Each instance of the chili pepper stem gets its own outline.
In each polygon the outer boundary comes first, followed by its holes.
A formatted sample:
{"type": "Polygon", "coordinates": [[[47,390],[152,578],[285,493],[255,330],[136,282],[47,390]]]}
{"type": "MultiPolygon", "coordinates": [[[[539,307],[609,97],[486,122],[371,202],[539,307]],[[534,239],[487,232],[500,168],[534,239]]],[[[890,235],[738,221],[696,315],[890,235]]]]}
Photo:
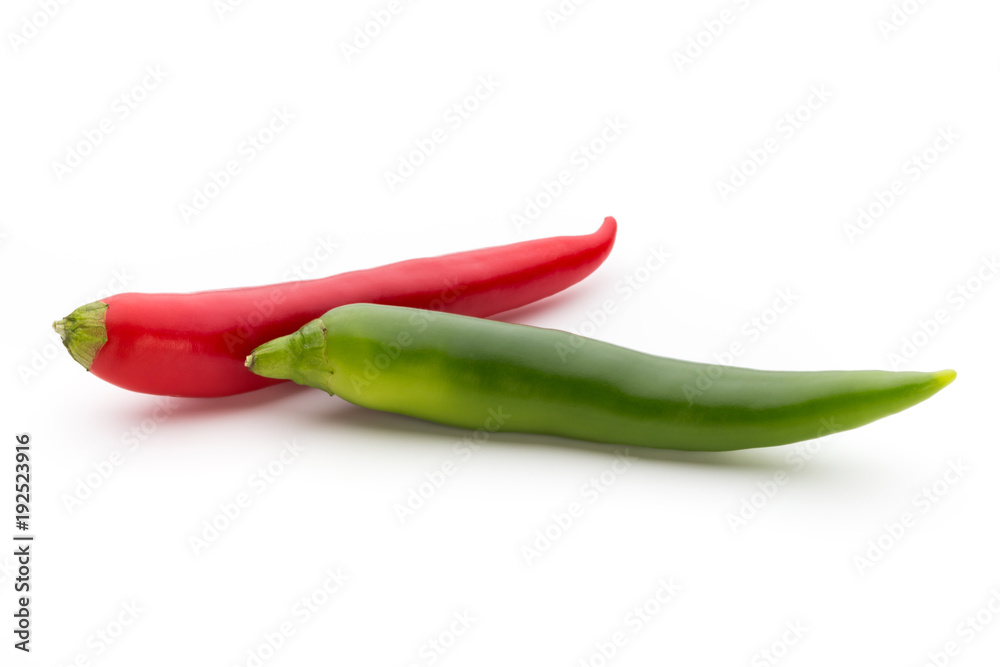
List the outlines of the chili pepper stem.
{"type": "Polygon", "coordinates": [[[272,340],[258,347],[246,358],[245,365],[253,373],[270,378],[291,380],[297,383],[324,389],[333,396],[333,391],[329,387],[333,372],[326,355],[326,340],[327,328],[321,320],[317,319],[308,323],[295,333],[272,340]]]}
{"type": "Polygon", "coordinates": [[[72,358],[82,365],[85,369],[89,370],[97,354],[107,341],[107,331],[105,325],[105,313],[108,307],[104,302],[97,301],[78,308],[64,318],[53,323],[53,328],[59,335],[72,358]]]}

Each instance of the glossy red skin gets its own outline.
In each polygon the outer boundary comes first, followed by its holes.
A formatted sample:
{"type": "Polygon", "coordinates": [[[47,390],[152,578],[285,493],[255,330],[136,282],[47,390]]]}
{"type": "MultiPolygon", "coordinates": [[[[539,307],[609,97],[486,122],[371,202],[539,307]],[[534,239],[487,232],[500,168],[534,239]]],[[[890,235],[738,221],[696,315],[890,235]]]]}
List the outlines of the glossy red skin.
{"type": "Polygon", "coordinates": [[[123,293],[104,299],[107,338],[88,370],[95,375],[115,385],[137,392],[184,397],[217,397],[242,393],[283,382],[258,376],[245,369],[244,360],[254,348],[267,341],[290,333],[335,307],[351,303],[371,303],[415,307],[483,317],[514,309],[562,291],[592,273],[610,253],[618,227],[613,217],[607,217],[599,230],[590,235],[554,237],[435,257],[410,260],[371,269],[350,272],[319,279],[264,286],[180,294],[123,293]]]}

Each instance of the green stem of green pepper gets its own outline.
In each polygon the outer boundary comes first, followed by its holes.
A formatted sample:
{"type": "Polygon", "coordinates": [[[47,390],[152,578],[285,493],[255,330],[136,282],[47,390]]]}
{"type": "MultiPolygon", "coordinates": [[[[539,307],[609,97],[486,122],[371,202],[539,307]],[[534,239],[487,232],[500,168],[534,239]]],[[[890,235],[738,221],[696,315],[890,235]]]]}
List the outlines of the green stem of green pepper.
{"type": "Polygon", "coordinates": [[[715,366],[660,357],[560,331],[416,309],[355,303],[337,308],[292,334],[261,345],[246,359],[248,368],[258,374],[316,387],[359,405],[459,427],[555,435],[600,442],[695,451],[720,451],[771,446],[806,440],[857,427],[905,409],[927,399],[956,378],[952,369],[932,373],[871,371],[781,372],[715,366]]]}

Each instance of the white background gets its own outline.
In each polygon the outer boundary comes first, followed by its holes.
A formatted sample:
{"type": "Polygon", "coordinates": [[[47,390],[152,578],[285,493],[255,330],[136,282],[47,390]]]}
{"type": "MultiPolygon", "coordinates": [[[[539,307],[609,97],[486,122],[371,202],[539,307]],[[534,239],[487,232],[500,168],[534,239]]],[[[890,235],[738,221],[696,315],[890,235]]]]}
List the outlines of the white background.
{"type": "Polygon", "coordinates": [[[33,436],[33,652],[12,650],[12,546],[1,549],[4,665],[254,665],[365,665],[922,665],[936,652],[939,664],[993,665],[1000,650],[996,331],[1000,285],[989,264],[998,246],[996,195],[1000,65],[996,2],[904,3],[911,14],[895,14],[891,2],[588,2],[552,25],[554,2],[404,2],[386,27],[348,60],[344,48],[387,3],[247,2],[221,14],[213,3],[54,2],[47,19],[34,1],[14,0],[3,7],[0,263],[4,288],[2,514],[13,522],[14,433],[33,436]],[[605,215],[617,216],[621,230],[612,256],[594,275],[561,295],[503,319],[576,331],[653,353],[706,362],[740,342],[739,365],[777,369],[957,369],[959,380],[924,405],[872,425],[802,446],[716,455],[630,450],[635,462],[593,500],[585,485],[611,468],[615,448],[535,436],[497,435],[465,462],[453,448],[468,432],[367,411],[318,392],[285,386],[232,398],[170,402],[121,390],[85,373],[56,343],[49,322],[110,291],[184,291],[278,282],[296,268],[320,276],[404,259],[596,229],[605,215]],[[447,461],[458,468],[406,523],[394,508],[447,461]],[[394,191],[385,179],[437,127],[447,139],[394,191]],[[242,492],[253,502],[197,554],[190,541],[242,492]],[[520,229],[513,221],[563,168],[573,182],[520,229]],[[231,159],[241,171],[195,216],[181,213],[231,159]],[[240,145],[267,126],[276,108],[295,118],[250,160],[240,145]],[[293,441],[302,450],[260,494],[250,478],[293,441]],[[498,84],[458,126],[445,114],[475,92],[481,76],[498,84]],[[874,209],[897,178],[902,192],[864,229],[849,233],[861,207],[874,209]],[[546,546],[538,534],[576,501],[584,512],[546,546]],[[624,128],[592,161],[578,153],[610,121],[624,128]],[[275,653],[264,642],[285,623],[293,632],[275,653]],[[321,586],[338,567],[348,581],[328,596],[321,586]],[[587,324],[609,299],[615,310],[600,327],[587,324]],[[69,172],[57,166],[76,150],[89,153],[69,172]],[[86,143],[105,118],[110,130],[91,151],[86,143]],[[671,254],[665,266],[646,271],[653,250],[671,254]],[[325,602],[306,616],[296,604],[309,595],[325,602]],[[723,198],[734,169],[753,173],[723,198]],[[663,580],[679,588],[668,602],[656,601],[663,580]],[[778,316],[770,310],[784,290],[793,304],[778,316]],[[106,480],[93,473],[122,457],[106,480]],[[630,275],[642,289],[620,287],[630,275]]]}

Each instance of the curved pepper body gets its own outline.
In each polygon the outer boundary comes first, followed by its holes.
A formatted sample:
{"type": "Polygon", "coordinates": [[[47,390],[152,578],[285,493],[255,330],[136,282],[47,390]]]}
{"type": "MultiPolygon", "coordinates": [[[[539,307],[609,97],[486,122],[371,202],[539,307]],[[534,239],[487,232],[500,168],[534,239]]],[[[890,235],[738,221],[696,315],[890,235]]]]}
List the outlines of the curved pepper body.
{"type": "Polygon", "coordinates": [[[936,373],[871,371],[782,372],[726,367],[707,389],[699,381],[708,365],[660,357],[560,331],[438,313],[358,304],[333,310],[294,334],[263,345],[248,360],[248,367],[257,372],[321,388],[358,405],[464,428],[547,434],[607,443],[699,451],[718,451],[771,446],[806,440],[857,427],[902,410],[930,397],[954,378],[953,370],[936,373]]]}
{"type": "Polygon", "coordinates": [[[119,387],[151,394],[196,397],[227,396],[257,389],[280,382],[252,374],[244,367],[244,358],[261,343],[295,331],[305,323],[340,305],[363,302],[422,308],[482,317],[517,308],[564,290],[593,272],[610,253],[618,226],[610,216],[597,231],[589,235],[554,237],[429,258],[408,260],[376,268],[345,273],[324,278],[273,285],[182,294],[124,293],[82,307],[56,325],[72,355],[93,374],[119,387]]]}

